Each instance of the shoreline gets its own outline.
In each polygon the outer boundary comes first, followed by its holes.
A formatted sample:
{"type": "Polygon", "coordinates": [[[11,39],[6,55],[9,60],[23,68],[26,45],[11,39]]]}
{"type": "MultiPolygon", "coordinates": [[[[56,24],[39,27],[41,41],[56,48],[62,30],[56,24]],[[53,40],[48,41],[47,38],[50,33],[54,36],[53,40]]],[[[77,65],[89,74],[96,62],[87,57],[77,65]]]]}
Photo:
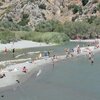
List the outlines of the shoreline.
{"type": "Polygon", "coordinates": [[[20,40],[22,41],[12,42],[5,44],[1,44],[0,42],[0,51],[5,51],[5,47],[7,50],[12,50],[13,48],[18,49],[23,49],[27,48],[40,47],[51,46],[58,45],[56,44],[50,44],[52,43],[48,44],[40,42],[35,42],[27,40],[20,40]]]}
{"type": "MultiPolygon", "coordinates": [[[[51,63],[53,63],[52,57],[46,57],[48,58],[44,58],[32,61],[32,59],[21,59],[26,61],[22,63],[14,64],[10,65],[3,69],[2,69],[1,73],[5,73],[6,77],[0,79],[0,88],[3,88],[1,89],[8,87],[14,86],[14,85],[18,84],[16,80],[19,80],[21,84],[22,83],[25,82],[27,79],[31,77],[31,75],[35,74],[33,75],[36,75],[33,77],[37,77],[42,73],[41,68],[41,66],[51,63]],[[22,72],[22,70],[24,66],[25,66],[28,71],[27,72],[27,73],[22,72]]],[[[99,48],[95,48],[95,46],[91,46],[87,47],[80,47],[81,51],[78,55],[76,51],[74,53],[74,57],[72,57],[66,58],[66,55],[63,55],[57,56],[57,59],[54,59],[54,62],[65,60],[67,61],[67,59],[73,59],[77,57],[84,56],[86,56],[88,53],[89,52],[88,49],[92,49],[90,50],[94,53],[96,53],[100,52],[100,46],[99,48]]],[[[8,63],[11,62],[12,62],[12,63],[16,61],[14,60],[9,60],[8,63]]],[[[7,61],[3,61],[3,62],[0,63],[3,64],[7,63],[7,61]]],[[[18,60],[19,62],[19,59],[18,60]]]]}
{"type": "Polygon", "coordinates": [[[70,42],[82,42],[84,43],[87,42],[85,43],[90,42],[94,42],[99,41],[100,43],[100,39],[86,39],[84,40],[78,39],[74,40],[70,40],[70,42]]]}

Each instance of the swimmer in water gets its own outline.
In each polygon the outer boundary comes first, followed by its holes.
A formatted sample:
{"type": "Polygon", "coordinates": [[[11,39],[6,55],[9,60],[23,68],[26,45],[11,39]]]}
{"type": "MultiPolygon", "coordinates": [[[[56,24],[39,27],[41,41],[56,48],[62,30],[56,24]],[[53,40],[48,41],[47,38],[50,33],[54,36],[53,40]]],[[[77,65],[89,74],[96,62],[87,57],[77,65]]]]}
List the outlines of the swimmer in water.
{"type": "Polygon", "coordinates": [[[95,63],[94,62],[94,59],[92,57],[91,59],[91,64],[95,63]]]}
{"type": "Polygon", "coordinates": [[[20,81],[18,80],[15,81],[18,83],[20,83],[20,81]]]}

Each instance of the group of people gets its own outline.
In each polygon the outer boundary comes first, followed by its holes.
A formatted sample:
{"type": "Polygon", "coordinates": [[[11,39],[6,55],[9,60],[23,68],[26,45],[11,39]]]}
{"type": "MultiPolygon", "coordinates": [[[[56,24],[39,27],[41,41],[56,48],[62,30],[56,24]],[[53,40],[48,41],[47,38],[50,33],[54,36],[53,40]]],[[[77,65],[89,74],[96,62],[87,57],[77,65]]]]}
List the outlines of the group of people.
{"type": "MultiPolygon", "coordinates": [[[[7,54],[8,50],[5,46],[4,53],[7,54]]],[[[14,57],[15,52],[15,48],[12,49],[13,57],[14,57]]]]}
{"type": "Polygon", "coordinates": [[[89,52],[88,54],[88,58],[92,65],[94,62],[94,56],[93,52],[89,52]]]}
{"type": "MultiPolygon", "coordinates": [[[[66,58],[69,58],[69,57],[74,57],[74,54],[77,54],[78,55],[78,54],[81,54],[83,51],[81,50],[81,47],[78,45],[74,49],[72,49],[71,50],[69,48],[66,48],[64,50],[65,51],[66,58]]],[[[87,52],[87,56],[92,65],[94,63],[94,54],[93,53],[92,50],[90,50],[90,48],[88,47],[88,50],[85,51],[87,52]]],[[[85,49],[86,49],[86,48],[85,49]]]]}

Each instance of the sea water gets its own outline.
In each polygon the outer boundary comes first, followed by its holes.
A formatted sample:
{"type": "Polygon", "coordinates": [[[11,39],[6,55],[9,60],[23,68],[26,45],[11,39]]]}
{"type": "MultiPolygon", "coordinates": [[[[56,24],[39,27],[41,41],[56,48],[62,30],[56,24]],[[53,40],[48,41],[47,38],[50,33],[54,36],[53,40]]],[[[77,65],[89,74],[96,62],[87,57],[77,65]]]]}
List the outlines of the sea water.
{"type": "MultiPolygon", "coordinates": [[[[41,73],[38,77],[34,77],[34,75],[33,75],[25,82],[21,84],[16,88],[12,88],[2,92],[0,92],[1,98],[0,96],[0,100],[100,100],[100,59],[100,55],[98,52],[94,57],[94,64],[91,64],[87,57],[86,56],[74,58],[72,59],[66,59],[62,61],[56,62],[55,61],[54,66],[53,68],[53,64],[47,64],[40,67],[41,71],[41,73]]],[[[58,52],[64,48],[62,47],[57,47],[58,52]]]]}

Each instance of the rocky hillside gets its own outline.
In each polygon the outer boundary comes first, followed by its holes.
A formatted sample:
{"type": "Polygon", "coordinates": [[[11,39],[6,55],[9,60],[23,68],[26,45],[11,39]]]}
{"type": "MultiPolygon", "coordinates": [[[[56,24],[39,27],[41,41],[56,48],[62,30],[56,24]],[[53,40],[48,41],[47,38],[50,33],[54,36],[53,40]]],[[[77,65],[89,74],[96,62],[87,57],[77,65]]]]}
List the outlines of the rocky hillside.
{"type": "Polygon", "coordinates": [[[7,21],[18,24],[18,25],[23,26],[28,26],[34,30],[36,25],[42,21],[54,19],[54,20],[58,20],[63,23],[66,21],[82,21],[88,18],[95,17],[96,17],[100,16],[100,0],[1,0],[0,3],[0,21],[7,21]]]}

